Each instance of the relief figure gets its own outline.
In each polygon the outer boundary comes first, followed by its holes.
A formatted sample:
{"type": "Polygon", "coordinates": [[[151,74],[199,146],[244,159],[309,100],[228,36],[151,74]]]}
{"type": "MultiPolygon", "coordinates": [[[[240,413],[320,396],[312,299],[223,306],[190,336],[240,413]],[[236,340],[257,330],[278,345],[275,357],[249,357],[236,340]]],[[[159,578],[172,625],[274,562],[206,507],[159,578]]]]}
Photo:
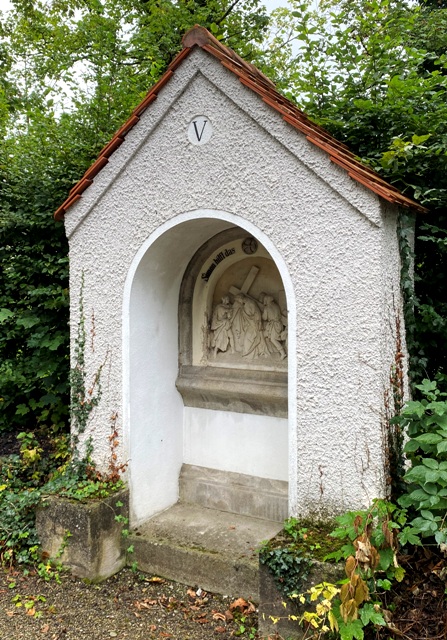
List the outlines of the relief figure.
{"type": "Polygon", "coordinates": [[[211,347],[213,348],[214,356],[216,357],[218,350],[223,352],[227,351],[229,344],[231,349],[231,353],[235,353],[234,344],[234,337],[232,327],[232,321],[233,311],[230,304],[229,296],[224,296],[222,299],[222,303],[216,306],[213,313],[211,325],[212,334],[211,347]]]}
{"type": "Polygon", "coordinates": [[[270,342],[273,346],[280,354],[281,359],[285,359],[287,355],[284,346],[281,342],[284,336],[284,328],[281,310],[279,306],[270,295],[264,295],[263,301],[264,307],[262,318],[264,322],[264,335],[270,342]]]}
{"type": "Polygon", "coordinates": [[[233,304],[231,304],[229,295],[223,296],[221,303],[217,304],[213,311],[211,323],[211,348],[215,359],[219,352],[226,352],[230,349],[231,354],[237,354],[250,360],[262,357],[270,358],[275,354],[279,354],[281,361],[287,357],[287,321],[278,304],[271,295],[262,293],[259,301],[244,293],[240,292],[235,295],[233,304]]]}
{"type": "Polygon", "coordinates": [[[264,337],[261,312],[257,302],[244,294],[237,294],[236,299],[241,306],[239,307],[240,319],[244,332],[243,336],[242,355],[251,359],[262,356],[268,356],[268,352],[264,337]]]}

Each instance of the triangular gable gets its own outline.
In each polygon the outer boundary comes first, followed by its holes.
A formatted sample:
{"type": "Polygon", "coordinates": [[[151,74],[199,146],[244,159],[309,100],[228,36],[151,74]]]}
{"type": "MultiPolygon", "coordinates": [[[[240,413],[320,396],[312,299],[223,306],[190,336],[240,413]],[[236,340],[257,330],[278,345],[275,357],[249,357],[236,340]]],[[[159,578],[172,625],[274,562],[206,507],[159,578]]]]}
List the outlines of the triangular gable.
{"type": "Polygon", "coordinates": [[[98,158],[81,179],[71,190],[68,197],[54,214],[55,220],[62,220],[67,210],[81,198],[82,194],[92,183],[94,178],[108,162],[110,156],[124,142],[126,134],[138,123],[142,114],[157,97],[158,93],[169,80],[182,62],[189,54],[194,46],[198,46],[219,60],[223,65],[237,76],[242,84],[261,96],[264,102],[278,112],[286,122],[305,135],[306,139],[327,153],[331,161],[345,169],[350,177],[388,201],[424,213],[428,210],[403,194],[383,179],[373,170],[359,161],[346,145],[338,141],[321,127],[313,122],[289,100],[279,93],[272,82],[253,65],[246,62],[232,50],[221,43],[203,27],[196,25],[184,35],[182,41],[183,49],[174,59],[158,82],[153,86],[140,104],[136,107],[127,121],[115,134],[112,139],[101,151],[98,158]]]}

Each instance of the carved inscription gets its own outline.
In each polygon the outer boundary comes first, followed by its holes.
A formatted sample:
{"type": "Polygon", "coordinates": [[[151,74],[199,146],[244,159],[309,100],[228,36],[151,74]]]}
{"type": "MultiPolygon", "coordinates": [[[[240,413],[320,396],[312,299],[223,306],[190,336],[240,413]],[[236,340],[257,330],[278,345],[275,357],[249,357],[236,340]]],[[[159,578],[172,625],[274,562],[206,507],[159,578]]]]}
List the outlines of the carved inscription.
{"type": "Polygon", "coordinates": [[[217,265],[223,261],[227,257],[235,253],[235,248],[229,248],[222,251],[217,254],[214,258],[210,266],[206,270],[205,272],[202,272],[201,277],[203,279],[207,282],[217,265]]]}

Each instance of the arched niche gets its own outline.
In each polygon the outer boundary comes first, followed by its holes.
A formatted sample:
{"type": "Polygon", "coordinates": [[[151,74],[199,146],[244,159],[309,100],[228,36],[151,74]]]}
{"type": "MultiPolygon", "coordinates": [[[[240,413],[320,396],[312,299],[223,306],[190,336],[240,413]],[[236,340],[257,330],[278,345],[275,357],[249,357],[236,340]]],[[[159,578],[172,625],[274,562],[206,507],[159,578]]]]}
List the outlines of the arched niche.
{"type": "Polygon", "coordinates": [[[185,272],[180,290],[179,311],[179,374],[176,384],[187,406],[272,416],[287,417],[288,319],[286,296],[280,273],[273,259],[261,242],[241,228],[233,228],[217,234],[202,245],[192,258],[185,272]]]}
{"type": "MultiPolygon", "coordinates": [[[[188,296],[193,304],[194,284],[188,289],[187,281],[194,282],[194,266],[200,270],[200,251],[213,251],[220,243],[255,238],[265,252],[258,255],[272,261],[273,244],[250,223],[229,213],[210,210],[199,210],[178,216],[160,226],[139,249],[128,273],[123,310],[124,424],[129,456],[130,505],[132,527],[140,524],[156,513],[169,507],[178,500],[182,471],[186,467],[202,470],[207,474],[207,485],[219,488],[238,485],[241,478],[247,480],[244,490],[260,504],[268,493],[273,509],[279,504],[278,494],[287,510],[287,482],[291,480],[292,493],[295,486],[296,464],[288,465],[288,458],[295,459],[291,449],[295,440],[296,414],[294,409],[287,420],[272,404],[260,412],[260,405],[243,399],[244,409],[238,410],[231,401],[227,390],[221,393],[218,406],[190,406],[175,386],[186,370],[197,369],[199,374],[215,372],[220,386],[223,378],[228,377],[228,388],[236,394],[238,383],[234,376],[243,376],[245,385],[250,376],[259,389],[265,384],[272,396],[276,380],[283,408],[287,397],[287,367],[290,387],[295,388],[295,359],[285,358],[280,370],[274,370],[265,361],[260,369],[255,361],[243,369],[211,366],[207,363],[193,364],[192,339],[187,326],[193,327],[192,305],[188,314],[188,296]]],[[[285,276],[290,319],[290,299],[292,303],[292,331],[295,323],[293,291],[286,267],[277,253],[275,263],[285,276]]],[[[205,307],[211,315],[220,290],[217,281],[212,295],[206,297],[205,307]]],[[[295,398],[289,395],[289,402],[293,409],[295,398]]],[[[282,506],[279,519],[285,516],[282,506]]]]}

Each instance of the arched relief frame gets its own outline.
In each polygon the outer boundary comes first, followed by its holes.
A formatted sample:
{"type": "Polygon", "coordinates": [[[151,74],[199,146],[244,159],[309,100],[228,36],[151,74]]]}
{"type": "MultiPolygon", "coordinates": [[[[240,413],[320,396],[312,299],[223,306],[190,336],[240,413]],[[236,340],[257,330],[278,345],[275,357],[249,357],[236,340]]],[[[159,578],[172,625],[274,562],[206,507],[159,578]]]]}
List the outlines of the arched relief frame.
{"type": "Polygon", "coordinates": [[[186,406],[283,417],[287,417],[287,359],[281,359],[279,353],[275,354],[276,360],[269,358],[246,359],[229,357],[226,363],[212,357],[209,346],[211,320],[213,309],[215,290],[222,276],[234,266],[241,265],[241,269],[248,273],[253,260],[271,264],[271,269],[277,272],[278,283],[283,283],[272,257],[259,242],[256,251],[256,258],[241,252],[242,242],[250,235],[241,228],[233,227],[214,236],[201,246],[189,263],[180,288],[179,311],[179,372],[176,384],[186,406]]]}

